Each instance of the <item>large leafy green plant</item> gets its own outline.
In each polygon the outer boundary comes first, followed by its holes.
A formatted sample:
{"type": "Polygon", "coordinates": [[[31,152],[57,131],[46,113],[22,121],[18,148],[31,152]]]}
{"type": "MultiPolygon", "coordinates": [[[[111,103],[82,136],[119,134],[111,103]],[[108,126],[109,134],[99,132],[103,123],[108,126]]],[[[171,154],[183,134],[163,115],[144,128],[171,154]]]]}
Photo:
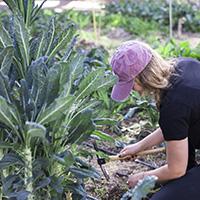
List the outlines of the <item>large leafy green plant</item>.
{"type": "Polygon", "coordinates": [[[35,11],[39,12],[34,5],[34,1],[28,1],[24,0],[16,1],[15,0],[9,1],[5,0],[12,12],[10,23],[10,29],[6,29],[2,24],[0,31],[0,125],[1,132],[0,151],[0,170],[1,198],[10,199],[65,199],[71,197],[74,199],[86,199],[87,195],[84,189],[84,179],[89,177],[94,178],[99,178],[99,175],[93,167],[80,159],[80,153],[77,149],[77,145],[88,138],[93,134],[103,138],[110,138],[101,132],[97,131],[94,123],[101,120],[94,119],[93,110],[98,103],[91,95],[96,91],[108,87],[114,83],[115,77],[109,74],[105,75],[104,68],[94,68],[85,76],[83,76],[85,68],[85,56],[76,52],[73,47],[76,40],[76,30],[73,23],[69,23],[63,28],[53,17],[50,21],[46,29],[36,36],[30,35],[31,23],[38,16],[32,15],[35,11]],[[30,5],[29,10],[26,6],[30,5]]]}

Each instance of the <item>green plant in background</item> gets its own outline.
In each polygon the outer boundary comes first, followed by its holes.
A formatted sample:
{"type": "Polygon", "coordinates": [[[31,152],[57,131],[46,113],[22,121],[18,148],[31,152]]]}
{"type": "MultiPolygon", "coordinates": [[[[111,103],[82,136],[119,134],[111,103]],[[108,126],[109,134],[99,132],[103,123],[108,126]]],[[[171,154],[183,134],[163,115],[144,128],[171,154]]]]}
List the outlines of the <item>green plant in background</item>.
{"type": "Polygon", "coordinates": [[[131,107],[124,117],[125,121],[126,120],[130,118],[132,118],[137,112],[141,113],[138,115],[140,116],[144,119],[146,119],[148,120],[148,124],[153,128],[155,128],[157,125],[159,117],[158,111],[156,107],[156,105],[154,101],[152,101],[151,97],[141,97],[137,92],[133,92],[131,96],[135,101],[135,102],[131,107]]]}
{"type": "MultiPolygon", "coordinates": [[[[114,1],[107,5],[106,9],[108,14],[114,13],[117,14],[121,14],[121,16],[126,17],[136,17],[141,18],[148,21],[152,21],[153,20],[157,22],[162,26],[165,25],[169,25],[169,5],[167,1],[159,0],[160,1],[145,0],[139,1],[141,0],[130,1],[132,0],[121,0],[117,3],[114,1]]],[[[177,27],[179,19],[185,17],[186,20],[184,26],[184,30],[187,31],[199,32],[200,30],[200,22],[199,18],[200,12],[197,5],[191,5],[186,3],[175,1],[173,1],[173,19],[174,27],[177,27]]]]}
{"type": "Polygon", "coordinates": [[[65,11],[59,14],[59,21],[63,21],[67,17],[75,23],[77,24],[80,29],[87,28],[91,23],[92,25],[92,13],[90,12],[83,12],[71,10],[67,11],[65,11]]]}
{"type": "Polygon", "coordinates": [[[176,57],[174,58],[181,57],[190,57],[195,58],[200,60],[200,44],[198,44],[195,48],[191,48],[191,47],[188,41],[178,42],[174,40],[170,40],[170,41],[165,44],[166,45],[161,46],[157,49],[163,56],[168,58],[171,57],[176,57]]]}
{"type": "Polygon", "coordinates": [[[135,16],[128,16],[126,15],[122,17],[122,14],[114,14],[110,13],[112,14],[106,15],[104,16],[102,22],[107,29],[108,27],[112,26],[113,27],[120,27],[125,29],[126,31],[135,35],[141,35],[145,36],[151,33],[151,32],[155,32],[159,30],[160,28],[158,23],[154,21],[147,21],[142,19],[135,16]]]}
{"type": "Polygon", "coordinates": [[[158,23],[154,22],[156,21],[151,21],[149,22],[136,17],[131,17],[133,18],[126,18],[126,21],[124,25],[126,31],[136,35],[141,35],[141,33],[144,38],[146,36],[153,33],[154,32],[159,32],[159,28],[160,28],[158,24],[158,23]]]}
{"type": "MultiPolygon", "coordinates": [[[[89,177],[95,179],[100,177],[96,170],[80,158],[81,153],[76,146],[94,134],[103,139],[111,139],[108,135],[96,130],[96,122],[104,124],[104,120],[96,119],[98,111],[96,106],[100,103],[92,98],[93,93],[102,88],[111,86],[115,82],[115,77],[110,74],[105,75],[104,68],[94,68],[84,76],[86,56],[78,53],[74,50],[74,45],[76,38],[76,30],[74,24],[70,22],[62,26],[56,22],[56,18],[51,19],[46,29],[41,32],[37,32],[36,36],[31,36],[31,23],[36,16],[31,14],[27,19],[27,13],[23,15],[22,7],[28,5],[26,0],[18,2],[19,1],[5,1],[11,9],[12,13],[9,30],[4,27],[0,30],[0,86],[0,120],[1,140],[0,144],[1,154],[0,167],[1,171],[0,176],[0,186],[2,198],[14,199],[67,199],[66,194],[76,200],[86,198],[87,194],[84,189],[84,179],[89,177]],[[95,107],[95,115],[93,110],[95,107]]],[[[33,3],[28,13],[34,13],[34,0],[33,3]]]]}

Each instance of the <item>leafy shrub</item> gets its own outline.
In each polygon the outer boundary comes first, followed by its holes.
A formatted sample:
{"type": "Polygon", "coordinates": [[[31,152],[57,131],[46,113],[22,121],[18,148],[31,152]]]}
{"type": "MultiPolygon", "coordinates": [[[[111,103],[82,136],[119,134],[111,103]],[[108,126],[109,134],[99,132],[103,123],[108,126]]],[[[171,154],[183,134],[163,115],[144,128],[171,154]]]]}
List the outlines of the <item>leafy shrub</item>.
{"type": "MultiPolygon", "coordinates": [[[[86,55],[80,53],[74,50],[74,46],[76,39],[76,29],[74,24],[70,21],[63,25],[56,23],[56,18],[51,18],[46,28],[39,31],[35,35],[31,35],[31,26],[33,21],[36,20],[38,15],[33,15],[36,11],[39,12],[39,8],[34,5],[34,0],[28,1],[5,0],[12,12],[9,23],[9,29],[2,25],[0,31],[0,128],[1,132],[0,139],[0,167],[1,171],[0,176],[0,190],[1,198],[16,199],[65,199],[69,196],[76,200],[86,198],[87,195],[84,189],[84,180],[89,177],[95,179],[99,178],[99,175],[94,168],[80,158],[81,152],[77,150],[77,145],[89,138],[91,134],[106,138],[110,138],[101,132],[97,131],[95,121],[100,121],[96,119],[97,115],[94,115],[94,108],[98,114],[97,106],[99,102],[92,98],[93,93],[104,88],[110,87],[115,82],[115,77],[110,74],[105,75],[105,69],[102,67],[96,68],[92,67],[88,73],[85,73],[86,67],[86,55]]],[[[104,120],[101,121],[104,124],[104,120]]]]}

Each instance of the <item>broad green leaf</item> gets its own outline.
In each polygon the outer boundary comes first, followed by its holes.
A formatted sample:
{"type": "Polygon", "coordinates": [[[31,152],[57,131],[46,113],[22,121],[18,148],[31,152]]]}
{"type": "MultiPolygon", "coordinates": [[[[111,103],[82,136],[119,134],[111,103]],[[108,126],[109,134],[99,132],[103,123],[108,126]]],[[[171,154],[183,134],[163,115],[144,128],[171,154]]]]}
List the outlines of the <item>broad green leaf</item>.
{"type": "Polygon", "coordinates": [[[80,112],[76,115],[73,118],[70,122],[68,126],[70,127],[68,131],[69,132],[67,136],[67,143],[71,143],[71,144],[75,143],[80,144],[80,143],[88,138],[89,138],[90,134],[95,130],[95,127],[93,123],[91,117],[92,119],[92,111],[88,109],[89,110],[85,110],[82,112],[80,112]]]}
{"type": "Polygon", "coordinates": [[[35,56],[36,54],[35,59],[37,59],[42,56],[43,46],[44,48],[45,42],[45,35],[44,32],[40,38],[42,39],[38,42],[38,48],[36,50],[35,56]]]}
{"type": "Polygon", "coordinates": [[[8,104],[4,98],[0,96],[0,122],[6,125],[14,131],[18,133],[17,127],[18,123],[19,123],[18,118],[16,111],[12,108],[12,106],[8,104]]]}
{"type": "Polygon", "coordinates": [[[96,100],[91,100],[88,98],[86,98],[80,101],[76,104],[77,106],[76,112],[77,111],[76,115],[81,112],[85,112],[87,110],[96,109],[97,107],[98,105],[99,107],[100,102],[96,100]]]}
{"type": "Polygon", "coordinates": [[[19,165],[24,166],[24,163],[19,155],[13,153],[9,153],[5,155],[4,156],[0,161],[0,169],[4,169],[10,167],[10,166],[19,165]]]}
{"type": "Polygon", "coordinates": [[[32,59],[32,60],[36,61],[37,60],[41,57],[45,57],[43,56],[44,52],[44,48],[46,44],[47,41],[46,40],[45,36],[46,36],[44,32],[43,32],[41,33],[40,33],[38,37],[34,37],[30,42],[30,55],[32,59]]]}
{"type": "Polygon", "coordinates": [[[21,106],[22,106],[25,119],[26,120],[31,120],[32,115],[34,108],[34,106],[32,100],[30,96],[30,91],[28,87],[27,81],[23,79],[21,79],[20,84],[21,86],[19,92],[20,90],[20,94],[21,106]]]}
{"type": "Polygon", "coordinates": [[[80,168],[74,167],[70,167],[69,171],[74,174],[77,178],[86,178],[91,177],[89,178],[99,179],[100,177],[99,173],[96,171],[89,169],[80,168]]]}
{"type": "MultiPolygon", "coordinates": [[[[40,57],[40,58],[31,63],[31,64],[29,67],[28,72],[26,77],[26,81],[28,85],[28,87],[30,91],[30,96],[34,102],[35,106],[36,106],[35,108],[34,115],[37,115],[38,111],[39,111],[46,100],[47,86],[48,82],[50,82],[53,80],[48,80],[48,78],[53,78],[51,77],[47,77],[48,69],[47,65],[46,64],[46,57],[40,57]]],[[[29,93],[29,91],[25,92],[28,93],[29,93]]],[[[26,95],[25,93],[24,95],[26,95]]]]}
{"type": "Polygon", "coordinates": [[[29,195],[30,195],[30,192],[29,192],[25,190],[19,190],[21,191],[10,193],[9,192],[8,198],[10,199],[14,199],[12,198],[19,200],[27,200],[29,195]]]}
{"type": "MultiPolygon", "coordinates": [[[[82,159],[78,157],[75,157],[76,164],[77,162],[79,166],[80,164],[81,166],[81,168],[90,168],[94,170],[96,169],[92,167],[91,164],[87,163],[87,161],[85,161],[82,159]]],[[[81,152],[82,153],[82,148],[81,150],[80,154],[81,152]]],[[[89,148],[88,150],[91,152],[89,148]]],[[[81,154],[81,155],[82,155],[82,154],[81,154]]]]}
{"type": "Polygon", "coordinates": [[[11,65],[13,60],[14,51],[12,46],[7,46],[7,47],[3,49],[4,50],[0,52],[0,70],[4,75],[8,75],[10,68],[11,65]]]}
{"type": "Polygon", "coordinates": [[[61,94],[63,96],[68,96],[70,93],[72,85],[71,72],[71,65],[67,62],[60,62],[61,67],[62,67],[61,71],[60,82],[60,89],[59,94],[61,94]]]}
{"type": "Polygon", "coordinates": [[[38,191],[36,190],[46,187],[51,183],[51,179],[47,177],[44,177],[44,178],[37,183],[36,182],[36,186],[34,190],[34,191],[38,191]]]}
{"type": "Polygon", "coordinates": [[[95,70],[89,73],[81,82],[78,87],[79,88],[76,92],[75,94],[76,96],[76,100],[78,100],[85,97],[86,96],[88,96],[93,92],[97,90],[97,88],[102,81],[103,80],[101,80],[104,73],[104,69],[102,68],[95,70]]]}
{"type": "Polygon", "coordinates": [[[40,124],[45,124],[51,122],[55,120],[59,120],[60,118],[61,117],[67,113],[71,106],[72,106],[74,98],[72,96],[69,96],[65,97],[59,97],[50,105],[45,109],[41,111],[41,112],[38,116],[36,122],[40,124]]]}
{"type": "MultiPolygon", "coordinates": [[[[53,161],[47,157],[37,157],[37,158],[33,160],[33,170],[36,171],[43,169],[47,169],[50,164],[50,161],[53,161]]],[[[36,175],[40,177],[40,175],[38,174],[36,175]]]]}
{"type": "Polygon", "coordinates": [[[17,45],[19,49],[20,53],[20,58],[23,64],[24,70],[25,72],[28,65],[29,67],[29,37],[28,30],[27,30],[23,21],[20,16],[15,16],[14,19],[14,27],[16,39],[17,45]]]}
{"type": "Polygon", "coordinates": [[[13,148],[15,146],[9,143],[0,141],[0,149],[4,149],[13,148]]]}
{"type": "Polygon", "coordinates": [[[86,191],[85,190],[81,184],[75,183],[71,181],[68,180],[66,184],[65,183],[65,187],[68,191],[72,191],[74,195],[75,196],[76,194],[80,196],[77,198],[75,197],[75,199],[82,199],[86,199],[87,195],[86,191]],[[80,197],[81,195],[81,198],[80,197]]]}
{"type": "MultiPolygon", "coordinates": [[[[26,77],[29,87],[30,88],[32,84],[38,85],[39,86],[43,86],[43,85],[45,81],[46,75],[48,71],[48,66],[47,68],[46,62],[47,58],[45,57],[40,57],[40,58],[32,62],[30,66],[29,67],[28,72],[26,77]]],[[[36,92],[31,92],[34,93],[36,92]]]]}
{"type": "Polygon", "coordinates": [[[55,34],[55,18],[52,18],[50,21],[47,33],[45,35],[45,47],[44,45],[45,52],[44,52],[46,56],[48,56],[50,52],[52,45],[52,44],[54,40],[55,34]]]}
{"type": "Polygon", "coordinates": [[[2,23],[0,21],[0,28],[1,26],[0,31],[0,48],[1,46],[5,48],[5,47],[10,46],[12,46],[12,40],[8,32],[4,27],[2,23]]]}
{"type": "Polygon", "coordinates": [[[112,136],[109,135],[101,131],[97,130],[96,130],[92,132],[92,136],[93,135],[97,136],[103,140],[113,142],[115,141],[112,136]]]}
{"type": "Polygon", "coordinates": [[[9,80],[7,76],[3,75],[1,71],[0,72],[0,96],[4,97],[7,101],[9,103],[11,103],[11,91],[9,83],[9,80]]]}
{"type": "Polygon", "coordinates": [[[46,135],[46,128],[40,124],[33,122],[26,122],[27,133],[32,139],[32,137],[36,137],[43,138],[44,139],[46,135]]]}
{"type": "Polygon", "coordinates": [[[108,89],[114,85],[117,79],[116,76],[110,74],[108,75],[105,77],[106,76],[101,77],[101,81],[97,88],[96,89],[97,91],[103,89],[108,89]]]}
{"type": "Polygon", "coordinates": [[[68,24],[68,26],[62,31],[58,37],[54,42],[52,45],[51,49],[48,53],[49,57],[48,60],[49,60],[54,56],[55,56],[57,52],[65,48],[69,44],[73,37],[75,32],[74,25],[75,24],[68,24]]]}
{"type": "Polygon", "coordinates": [[[19,175],[18,177],[15,173],[14,175],[9,175],[3,179],[3,189],[5,193],[9,193],[9,189],[14,185],[14,182],[16,184],[19,180],[19,175]]]}
{"type": "Polygon", "coordinates": [[[61,156],[61,154],[59,155],[53,155],[53,157],[56,161],[65,166],[65,170],[68,170],[69,168],[70,167],[74,164],[75,160],[73,154],[72,155],[71,151],[65,151],[67,152],[63,152],[61,156]]]}
{"type": "Polygon", "coordinates": [[[60,94],[61,92],[63,96],[65,96],[69,94],[73,83],[75,79],[77,79],[79,75],[82,75],[83,71],[83,64],[85,57],[82,55],[76,54],[71,61],[67,62],[61,62],[62,67],[62,71],[60,81],[61,88],[60,89],[60,94]]]}
{"type": "Polygon", "coordinates": [[[108,111],[111,107],[111,100],[109,96],[108,97],[109,92],[108,94],[107,89],[102,89],[97,91],[98,99],[99,101],[103,102],[103,107],[104,105],[105,109],[108,109],[108,111]]]}
{"type": "Polygon", "coordinates": [[[93,119],[93,122],[97,125],[108,125],[113,126],[117,124],[117,120],[109,118],[95,118],[97,119],[93,119]]]}
{"type": "Polygon", "coordinates": [[[52,67],[50,69],[48,72],[46,79],[47,81],[46,93],[45,102],[47,105],[47,106],[51,104],[58,96],[59,94],[60,84],[59,84],[61,73],[61,66],[58,62],[58,64],[56,64],[52,67]]]}
{"type": "Polygon", "coordinates": [[[103,88],[108,88],[112,86],[115,82],[116,80],[115,76],[111,75],[105,77],[105,70],[104,68],[100,68],[98,69],[93,71],[88,74],[81,82],[78,87],[79,88],[77,92],[76,90],[76,96],[77,96],[76,100],[77,100],[86,96],[92,95],[91,94],[95,91],[97,91],[103,88]]]}
{"type": "Polygon", "coordinates": [[[18,72],[21,77],[25,77],[25,71],[24,71],[22,63],[17,59],[16,54],[13,59],[14,59],[14,63],[16,66],[18,72]]]}
{"type": "Polygon", "coordinates": [[[72,82],[77,79],[81,74],[82,76],[83,70],[83,66],[85,58],[85,56],[80,54],[76,54],[70,62],[70,76],[72,80],[72,82]]]}
{"type": "Polygon", "coordinates": [[[68,45],[67,45],[64,56],[63,55],[62,61],[64,62],[68,61],[69,58],[75,45],[76,41],[78,36],[77,35],[73,37],[68,45]]]}

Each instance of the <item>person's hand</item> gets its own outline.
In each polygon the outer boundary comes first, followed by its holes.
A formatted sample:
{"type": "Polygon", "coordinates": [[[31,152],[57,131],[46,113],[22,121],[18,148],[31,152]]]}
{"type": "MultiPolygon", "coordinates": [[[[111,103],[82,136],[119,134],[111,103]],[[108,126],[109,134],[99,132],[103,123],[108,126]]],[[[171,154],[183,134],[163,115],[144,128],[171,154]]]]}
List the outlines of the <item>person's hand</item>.
{"type": "Polygon", "coordinates": [[[136,144],[132,144],[127,146],[120,151],[119,155],[120,157],[124,157],[129,155],[133,155],[132,156],[140,151],[139,148],[138,143],[134,143],[136,144]]]}
{"type": "Polygon", "coordinates": [[[130,188],[134,187],[137,183],[139,180],[144,178],[144,172],[140,172],[142,173],[139,173],[132,175],[129,176],[127,183],[129,187],[130,188]]]}

